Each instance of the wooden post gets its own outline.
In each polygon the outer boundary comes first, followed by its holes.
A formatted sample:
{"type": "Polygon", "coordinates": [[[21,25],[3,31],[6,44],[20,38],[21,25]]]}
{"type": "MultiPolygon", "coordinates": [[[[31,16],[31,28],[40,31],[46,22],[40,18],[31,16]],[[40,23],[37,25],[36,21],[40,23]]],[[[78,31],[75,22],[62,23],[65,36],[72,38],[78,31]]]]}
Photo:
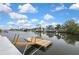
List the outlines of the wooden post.
{"type": "Polygon", "coordinates": [[[19,39],[19,33],[17,36],[16,43],[19,39]]]}
{"type": "Polygon", "coordinates": [[[15,33],[14,40],[13,44],[16,45],[16,43],[19,39],[19,33],[17,36],[15,33]]]}
{"type": "Polygon", "coordinates": [[[35,38],[35,44],[36,42],[36,36],[35,38]]]}
{"type": "Polygon", "coordinates": [[[15,33],[13,40],[13,42],[11,43],[15,44],[16,35],[15,33]]]}
{"type": "Polygon", "coordinates": [[[32,37],[31,40],[32,43],[36,43],[36,38],[32,37]]]}

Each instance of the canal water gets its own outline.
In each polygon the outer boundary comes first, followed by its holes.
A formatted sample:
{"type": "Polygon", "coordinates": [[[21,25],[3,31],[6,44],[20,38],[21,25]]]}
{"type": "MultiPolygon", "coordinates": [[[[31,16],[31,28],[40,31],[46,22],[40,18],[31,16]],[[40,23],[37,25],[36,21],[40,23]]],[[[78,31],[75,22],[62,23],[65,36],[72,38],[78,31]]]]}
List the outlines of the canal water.
{"type": "Polygon", "coordinates": [[[4,36],[7,36],[10,40],[12,43],[14,35],[17,34],[18,35],[19,33],[19,41],[21,41],[25,42],[24,38],[25,39],[29,38],[27,37],[33,37],[42,35],[41,36],[41,37],[52,42],[52,43],[49,47],[45,48],[43,48],[40,46],[34,45],[36,46],[16,46],[16,47],[22,54],[29,55],[79,55],[79,35],[75,35],[62,33],[40,33],[42,34],[35,32],[28,32],[14,31],[10,31],[6,33],[5,32],[1,33],[0,34],[4,36]]]}

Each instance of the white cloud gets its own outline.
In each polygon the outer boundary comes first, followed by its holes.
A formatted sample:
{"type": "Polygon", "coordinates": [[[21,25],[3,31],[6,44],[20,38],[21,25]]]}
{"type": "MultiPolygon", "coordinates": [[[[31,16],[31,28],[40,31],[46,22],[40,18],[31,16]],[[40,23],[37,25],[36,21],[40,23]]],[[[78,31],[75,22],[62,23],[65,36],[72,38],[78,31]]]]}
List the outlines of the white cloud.
{"type": "Polygon", "coordinates": [[[50,15],[51,14],[46,14],[45,16],[44,14],[44,19],[49,20],[54,19],[54,16],[50,15]]]}
{"type": "Polygon", "coordinates": [[[24,24],[28,22],[28,20],[17,20],[17,24],[24,24]]]}
{"type": "Polygon", "coordinates": [[[10,21],[7,23],[8,27],[8,29],[9,29],[13,28],[11,29],[19,28],[17,29],[24,28],[28,28],[29,27],[30,28],[32,24],[29,22],[27,21],[29,20],[18,20],[14,21],[10,21]]]}
{"type": "Polygon", "coordinates": [[[25,15],[13,12],[9,13],[9,14],[12,19],[21,20],[23,20],[29,18],[25,15]]]}
{"type": "Polygon", "coordinates": [[[31,28],[32,27],[32,23],[28,23],[30,22],[26,23],[25,23],[20,26],[19,24],[19,28],[31,28]]]}
{"type": "Polygon", "coordinates": [[[63,5],[65,4],[60,4],[60,5],[56,7],[52,10],[53,12],[56,11],[60,11],[68,8],[63,5]]]}
{"type": "Polygon", "coordinates": [[[38,23],[41,24],[42,24],[46,21],[42,20],[38,23]]]}
{"type": "Polygon", "coordinates": [[[8,29],[13,29],[14,28],[11,24],[10,26],[9,24],[8,29]]]}
{"type": "Polygon", "coordinates": [[[71,19],[76,20],[78,20],[74,17],[71,19]]]}
{"type": "Polygon", "coordinates": [[[77,4],[72,4],[69,9],[78,10],[79,10],[79,3],[75,3],[77,4]]]}
{"type": "Polygon", "coordinates": [[[47,28],[45,27],[48,26],[48,23],[43,23],[42,26],[43,28],[47,28]]]}
{"type": "Polygon", "coordinates": [[[53,22],[52,24],[55,28],[57,24],[63,25],[62,24],[62,23],[53,22]]]}
{"type": "Polygon", "coordinates": [[[11,18],[11,19],[15,19],[9,22],[8,21],[8,25],[10,25],[14,27],[12,28],[18,27],[16,28],[21,28],[25,27],[26,28],[24,25],[31,22],[28,21],[28,17],[25,15],[13,12],[9,13],[9,14],[11,18]]]}
{"type": "Polygon", "coordinates": [[[56,7],[56,9],[54,10],[59,11],[64,9],[64,7],[63,7],[56,7]]]}
{"type": "Polygon", "coordinates": [[[11,21],[10,21],[6,24],[11,25],[15,24],[15,22],[11,21]]]}
{"type": "Polygon", "coordinates": [[[14,28],[12,25],[7,25],[9,26],[5,25],[1,25],[0,23],[0,29],[4,29],[2,30],[14,28]]]}
{"type": "Polygon", "coordinates": [[[41,20],[39,24],[39,26],[42,25],[40,26],[44,28],[49,25],[48,24],[48,23],[42,20],[41,20]]]}
{"type": "Polygon", "coordinates": [[[21,10],[19,11],[24,13],[27,12],[36,12],[38,10],[36,8],[31,5],[32,4],[26,3],[28,4],[21,5],[20,4],[18,8],[21,10]]]}
{"type": "Polygon", "coordinates": [[[38,24],[39,20],[38,22],[38,19],[34,18],[29,21],[30,20],[18,20],[17,22],[19,26],[19,28],[34,28],[35,27],[34,23],[37,24],[38,24]],[[20,27],[20,25],[21,25],[21,26],[20,27]]]}
{"type": "Polygon", "coordinates": [[[38,22],[38,19],[31,19],[32,22],[38,22]]]}
{"type": "Polygon", "coordinates": [[[9,5],[4,4],[0,4],[0,12],[9,13],[13,10],[8,6],[9,5]]]}
{"type": "Polygon", "coordinates": [[[31,23],[27,23],[22,26],[25,26],[30,27],[32,24],[31,23]]]}
{"type": "Polygon", "coordinates": [[[54,22],[52,24],[55,28],[58,23],[54,22]]]}
{"type": "Polygon", "coordinates": [[[18,28],[19,24],[17,24],[17,21],[11,21],[7,22],[7,29],[13,29],[18,28]]]}

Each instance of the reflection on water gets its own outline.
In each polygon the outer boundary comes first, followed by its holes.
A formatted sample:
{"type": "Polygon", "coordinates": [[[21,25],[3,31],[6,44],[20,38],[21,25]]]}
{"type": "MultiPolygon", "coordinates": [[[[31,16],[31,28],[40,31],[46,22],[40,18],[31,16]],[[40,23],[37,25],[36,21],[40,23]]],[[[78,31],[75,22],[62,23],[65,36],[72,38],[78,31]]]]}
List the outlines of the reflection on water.
{"type": "Polygon", "coordinates": [[[60,33],[55,34],[57,33],[45,33],[50,37],[56,36],[58,40],[59,39],[63,39],[66,43],[70,44],[75,45],[75,43],[79,41],[78,37],[79,39],[79,35],[72,34],[60,33]]]}
{"type": "Polygon", "coordinates": [[[75,43],[79,41],[79,35],[75,35],[69,34],[62,34],[62,39],[64,39],[66,43],[70,44],[75,45],[75,43]]]}
{"type": "Polygon", "coordinates": [[[52,37],[56,34],[54,33],[46,33],[47,36],[52,37]]]}
{"type": "MultiPolygon", "coordinates": [[[[55,55],[58,54],[56,55],[65,54],[79,54],[79,35],[75,35],[62,33],[44,33],[34,32],[36,33],[32,32],[19,32],[21,31],[17,32],[15,31],[11,31],[7,33],[0,33],[1,35],[6,36],[10,39],[11,43],[13,40],[13,36],[14,38],[15,33],[20,35],[20,37],[19,41],[24,41],[22,42],[26,41],[24,39],[28,37],[34,37],[32,36],[36,37],[34,36],[39,36],[52,42],[52,45],[47,48],[42,48],[42,46],[39,50],[38,48],[41,47],[36,45],[32,46],[28,46],[25,52],[25,55],[29,54],[33,54],[32,53],[35,52],[34,54],[36,55],[40,54],[38,55],[47,55],[45,54],[49,55],[47,54],[51,55],[55,55]],[[37,50],[39,51],[36,51],[37,50]]],[[[25,49],[25,46],[15,46],[17,47],[20,52],[21,50],[21,53],[23,53],[25,49]]]]}
{"type": "MultiPolygon", "coordinates": [[[[41,52],[39,49],[39,51],[34,54],[36,55],[38,54],[47,55],[45,54],[49,55],[47,54],[52,55],[58,55],[62,54],[60,55],[65,54],[79,54],[79,35],[75,35],[62,33],[40,33],[43,35],[47,35],[48,36],[50,41],[52,41],[53,44],[52,47],[51,47],[45,52],[41,52]]],[[[42,35],[41,37],[43,37],[42,35]]]]}

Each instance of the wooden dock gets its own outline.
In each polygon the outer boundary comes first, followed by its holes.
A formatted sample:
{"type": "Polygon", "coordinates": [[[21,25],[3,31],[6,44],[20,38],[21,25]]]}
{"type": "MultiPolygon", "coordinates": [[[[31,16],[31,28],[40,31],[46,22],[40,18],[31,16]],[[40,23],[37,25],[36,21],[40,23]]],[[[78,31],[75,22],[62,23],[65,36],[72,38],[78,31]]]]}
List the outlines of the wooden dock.
{"type": "Polygon", "coordinates": [[[34,38],[31,40],[35,40],[35,44],[45,47],[49,46],[51,43],[50,41],[44,39],[38,38],[34,38]]]}
{"type": "MultiPolygon", "coordinates": [[[[39,45],[45,47],[49,46],[51,43],[50,41],[40,38],[35,38],[37,37],[33,38],[30,38],[30,41],[26,42],[24,42],[16,41],[15,44],[17,46],[28,46],[35,45],[39,45]]],[[[17,40],[18,40],[18,39],[17,38],[17,40]]],[[[27,40],[27,39],[26,38],[26,40],[27,40]]]]}

